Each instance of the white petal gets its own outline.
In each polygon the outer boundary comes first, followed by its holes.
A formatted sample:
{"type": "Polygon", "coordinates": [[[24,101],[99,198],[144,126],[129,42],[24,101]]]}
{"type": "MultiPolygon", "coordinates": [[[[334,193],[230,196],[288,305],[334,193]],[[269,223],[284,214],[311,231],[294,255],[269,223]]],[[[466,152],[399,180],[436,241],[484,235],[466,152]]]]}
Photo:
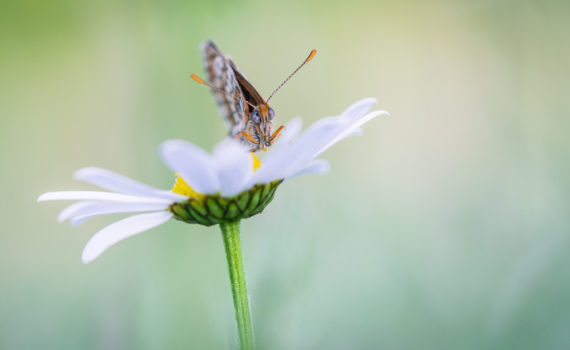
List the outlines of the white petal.
{"type": "Polygon", "coordinates": [[[87,167],[76,171],[73,175],[75,179],[87,182],[111,191],[126,194],[139,195],[153,197],[161,197],[175,201],[179,201],[187,199],[186,197],[169,191],[165,191],[142,183],[106,169],[94,167],[87,167]]]}
{"type": "Polygon", "coordinates": [[[373,98],[364,98],[354,103],[345,110],[342,114],[342,118],[352,118],[356,117],[357,118],[365,114],[371,109],[373,105],[377,103],[377,99],[373,98]]]}
{"type": "Polygon", "coordinates": [[[160,190],[154,194],[153,195],[153,196],[162,197],[168,199],[172,202],[177,202],[184,201],[188,200],[188,197],[168,190],[160,190]]]}
{"type": "Polygon", "coordinates": [[[327,149],[339,141],[349,136],[357,134],[361,132],[360,127],[366,122],[377,116],[386,112],[379,111],[365,114],[377,100],[372,98],[368,98],[359,101],[350,106],[341,116],[323,118],[312,124],[294,143],[288,147],[284,147],[273,153],[268,154],[262,166],[255,174],[251,182],[254,183],[266,183],[281,178],[288,178],[305,168],[307,164],[327,149]]]}
{"type": "Polygon", "coordinates": [[[362,135],[363,131],[362,128],[356,128],[342,137],[342,139],[347,138],[351,136],[357,136],[362,135]]]}
{"type": "Polygon", "coordinates": [[[275,167],[277,170],[272,181],[279,178],[285,178],[290,176],[304,167],[315,158],[314,155],[322,146],[323,142],[329,139],[331,134],[335,133],[338,128],[338,122],[332,118],[324,118],[310,126],[297,140],[293,146],[289,148],[289,152],[276,161],[278,163],[275,167]]]}
{"type": "Polygon", "coordinates": [[[81,224],[90,218],[98,216],[111,214],[122,213],[149,212],[154,212],[160,210],[167,210],[168,206],[152,204],[145,204],[144,203],[142,207],[140,202],[135,204],[129,204],[133,207],[120,207],[114,208],[110,207],[101,209],[97,211],[93,210],[94,211],[84,215],[77,215],[70,219],[70,224],[73,226],[77,226],[81,224]]]}
{"type": "Polygon", "coordinates": [[[95,191],[59,191],[55,192],[48,192],[43,194],[38,198],[37,202],[60,200],[87,200],[106,201],[130,203],[172,203],[172,201],[164,198],[155,198],[135,196],[115,193],[95,191]]]}
{"type": "Polygon", "coordinates": [[[327,160],[319,159],[311,162],[307,165],[298,171],[289,176],[287,179],[290,179],[301,175],[314,174],[324,174],[328,173],[330,169],[330,165],[327,160]]]}
{"type": "Polygon", "coordinates": [[[304,166],[313,159],[312,155],[318,150],[323,139],[337,128],[338,122],[333,118],[324,118],[311,125],[294,143],[277,152],[272,152],[267,155],[263,164],[254,175],[252,179],[252,184],[257,183],[268,183],[277,179],[282,179],[288,176],[304,166]]]}
{"type": "Polygon", "coordinates": [[[85,181],[100,187],[111,191],[125,194],[146,195],[155,193],[160,190],[111,171],[105,169],[94,167],[86,167],[88,168],[83,168],[77,171],[73,175],[75,179],[85,181]]]}
{"type": "Polygon", "coordinates": [[[82,216],[78,217],[75,217],[71,219],[70,220],[70,224],[75,227],[80,225],[84,222],[90,217],[88,216],[82,216]]]}
{"type": "Polygon", "coordinates": [[[214,158],[217,169],[219,182],[221,186],[221,196],[232,196],[244,191],[247,184],[253,172],[253,160],[247,149],[233,140],[228,139],[218,144],[214,150],[214,158]]]}
{"type": "Polygon", "coordinates": [[[148,230],[164,223],[172,217],[172,213],[164,211],[159,212],[135,215],[124,219],[107,226],[95,234],[89,241],[84,249],[81,260],[85,263],[91,262],[111,246],[124,239],[134,235],[148,230]]]}
{"type": "Polygon", "coordinates": [[[276,150],[283,146],[289,145],[292,141],[299,133],[302,127],[302,121],[299,117],[293,119],[287,124],[282,132],[282,135],[278,139],[276,143],[272,146],[271,151],[276,150]]]}
{"type": "Polygon", "coordinates": [[[315,159],[317,157],[329,148],[341,140],[347,137],[352,135],[354,132],[358,133],[358,129],[365,123],[380,115],[389,113],[383,111],[374,111],[359,118],[351,120],[351,124],[341,124],[339,128],[335,133],[330,135],[331,137],[329,141],[321,147],[318,150],[314,155],[315,159]]]}
{"type": "Polygon", "coordinates": [[[163,160],[167,166],[182,177],[195,191],[205,194],[211,194],[219,192],[221,187],[217,176],[215,163],[211,156],[203,150],[185,141],[179,140],[168,140],[163,143],[160,148],[160,153],[163,160]]]}
{"type": "Polygon", "coordinates": [[[87,219],[91,217],[102,215],[118,213],[139,212],[144,212],[162,210],[168,209],[169,203],[125,203],[119,202],[91,201],[84,201],[82,202],[75,203],[62,211],[58,218],[60,222],[65,220],[71,217],[71,224],[75,226],[87,219]]]}
{"type": "Polygon", "coordinates": [[[87,207],[88,207],[94,204],[92,203],[97,203],[99,202],[80,201],[82,202],[77,202],[70,205],[61,211],[57,218],[58,222],[62,222],[70,218],[75,215],[75,213],[82,210],[87,207]]]}
{"type": "Polygon", "coordinates": [[[282,134],[268,152],[260,154],[262,158],[262,164],[264,164],[266,159],[273,157],[277,155],[282,152],[287,152],[287,150],[293,143],[294,138],[298,135],[302,127],[302,120],[299,118],[295,118],[286,125],[285,129],[282,134]]]}
{"type": "Polygon", "coordinates": [[[250,186],[256,183],[267,183],[277,179],[280,173],[281,168],[285,163],[280,160],[288,157],[286,156],[292,153],[290,148],[294,146],[293,139],[297,136],[301,129],[302,125],[302,120],[299,118],[295,118],[286,125],[286,132],[268,152],[263,159],[261,167],[254,174],[249,184],[250,186]]]}

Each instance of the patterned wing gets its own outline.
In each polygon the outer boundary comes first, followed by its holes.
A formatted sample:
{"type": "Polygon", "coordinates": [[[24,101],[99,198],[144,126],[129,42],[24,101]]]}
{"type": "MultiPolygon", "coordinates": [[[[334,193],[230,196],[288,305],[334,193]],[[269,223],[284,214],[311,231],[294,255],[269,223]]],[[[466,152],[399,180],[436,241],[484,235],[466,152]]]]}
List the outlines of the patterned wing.
{"type": "Polygon", "coordinates": [[[247,106],[244,102],[244,95],[232,68],[229,57],[224,56],[212,41],[208,41],[201,46],[206,73],[211,84],[218,89],[226,92],[226,94],[213,90],[213,94],[222,115],[226,121],[230,130],[230,135],[235,136],[243,129],[245,117],[247,112],[247,106]]]}
{"type": "Polygon", "coordinates": [[[253,105],[258,106],[266,103],[262,96],[256,90],[239,70],[235,64],[232,60],[228,58],[230,65],[233,70],[235,76],[239,85],[240,86],[245,98],[245,100],[253,104],[253,105]]]}

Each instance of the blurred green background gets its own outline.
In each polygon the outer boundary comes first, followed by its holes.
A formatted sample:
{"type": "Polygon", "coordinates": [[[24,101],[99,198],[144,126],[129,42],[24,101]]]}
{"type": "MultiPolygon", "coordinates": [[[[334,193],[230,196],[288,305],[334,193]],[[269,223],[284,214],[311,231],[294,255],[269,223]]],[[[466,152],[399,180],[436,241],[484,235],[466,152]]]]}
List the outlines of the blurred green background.
{"type": "Polygon", "coordinates": [[[224,349],[237,347],[237,335],[220,231],[173,222],[116,245],[93,263],[83,266],[79,256],[90,235],[117,217],[96,218],[77,228],[55,222],[64,203],[35,203],[38,194],[52,190],[94,188],[72,180],[71,173],[84,166],[104,167],[167,190],[174,178],[158,157],[157,146],[166,139],[182,138],[210,150],[227,132],[208,89],[189,80],[189,73],[203,73],[198,45],[208,38],[215,40],[266,97],[304,58],[312,47],[319,54],[271,100],[280,124],[301,115],[306,126],[324,116],[338,114],[357,99],[373,95],[392,116],[378,118],[364,127],[364,135],[344,141],[323,155],[333,165],[329,176],[298,178],[281,186],[274,201],[263,214],[243,222],[245,258],[257,338],[261,349],[564,349],[570,348],[570,181],[570,44],[570,2],[566,1],[274,1],[39,1],[4,1],[0,6],[0,154],[1,158],[0,309],[0,349],[224,349]]]}

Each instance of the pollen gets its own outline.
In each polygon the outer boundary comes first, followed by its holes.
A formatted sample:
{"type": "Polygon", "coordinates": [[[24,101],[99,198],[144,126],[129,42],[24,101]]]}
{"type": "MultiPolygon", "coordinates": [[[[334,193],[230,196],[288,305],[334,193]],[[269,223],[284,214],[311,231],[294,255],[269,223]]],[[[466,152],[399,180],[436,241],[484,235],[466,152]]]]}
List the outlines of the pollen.
{"type": "Polygon", "coordinates": [[[175,174],[176,178],[176,181],[172,189],[172,192],[183,195],[188,197],[195,198],[199,200],[203,200],[205,196],[195,191],[192,187],[188,185],[185,181],[179,174],[175,174]]]}
{"type": "Polygon", "coordinates": [[[258,157],[252,152],[253,153],[250,153],[252,157],[253,161],[253,169],[254,171],[258,170],[258,169],[261,165],[262,164],[258,157]]]}

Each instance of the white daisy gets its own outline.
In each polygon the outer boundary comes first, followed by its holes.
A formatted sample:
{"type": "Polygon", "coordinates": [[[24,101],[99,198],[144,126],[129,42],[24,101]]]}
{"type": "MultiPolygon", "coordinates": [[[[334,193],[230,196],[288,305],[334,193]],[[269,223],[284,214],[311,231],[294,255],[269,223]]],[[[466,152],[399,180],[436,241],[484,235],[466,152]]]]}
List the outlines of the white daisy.
{"type": "Polygon", "coordinates": [[[322,118],[297,137],[301,128],[301,119],[294,119],[286,127],[287,131],[265,156],[262,163],[239,144],[229,139],[218,144],[211,155],[198,147],[182,140],[169,140],[160,145],[160,154],[166,165],[178,175],[173,190],[161,190],[141,183],[105,169],[91,167],[81,169],[74,174],[74,178],[90,183],[111,192],[93,191],[66,191],[45,193],[38,198],[38,202],[58,200],[72,200],[79,201],[64,209],[57,218],[60,222],[69,219],[72,225],[77,225],[89,218],[105,214],[142,212],[106,226],[91,238],[83,251],[82,258],[84,263],[91,262],[112,245],[126,238],[160,225],[172,218],[191,223],[210,225],[239,220],[260,213],[271,200],[278,186],[286,179],[300,175],[314,173],[323,174],[328,172],[329,164],[324,160],[316,158],[329,147],[348,136],[361,134],[360,126],[377,116],[388,113],[384,111],[368,112],[377,101],[371,97],[354,103],[339,116],[322,118]]]}

